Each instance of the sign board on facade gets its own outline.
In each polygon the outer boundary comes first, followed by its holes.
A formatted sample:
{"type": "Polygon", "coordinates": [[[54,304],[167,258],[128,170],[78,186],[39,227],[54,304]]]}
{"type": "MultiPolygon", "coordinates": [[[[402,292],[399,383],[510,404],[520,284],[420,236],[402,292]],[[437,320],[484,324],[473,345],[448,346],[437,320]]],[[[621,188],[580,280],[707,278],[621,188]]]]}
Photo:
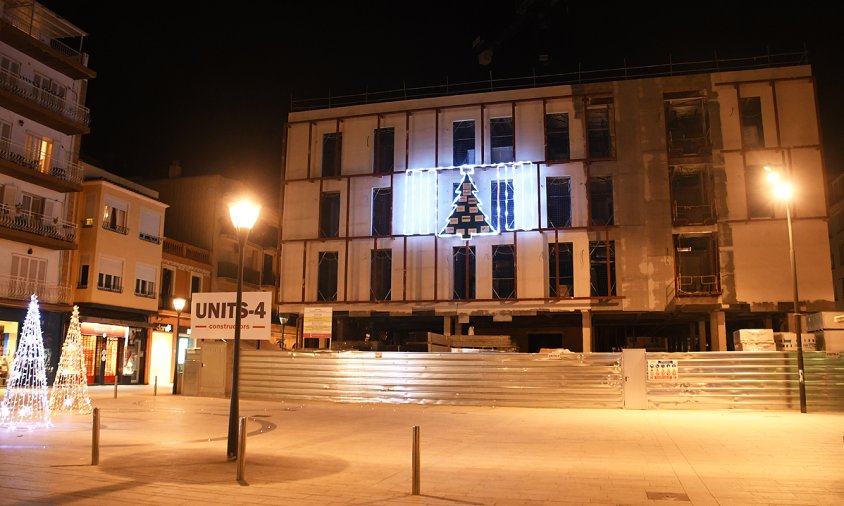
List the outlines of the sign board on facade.
{"type": "MultiPolygon", "coordinates": [[[[197,339],[230,339],[234,337],[236,300],[237,292],[205,292],[203,293],[193,293],[191,301],[191,336],[197,339]]],[[[272,292],[242,292],[241,315],[241,331],[240,335],[241,339],[269,340],[271,334],[272,292]]]]}
{"type": "Polygon", "coordinates": [[[648,360],[648,380],[667,381],[676,381],[678,378],[678,360],[648,360]]]}
{"type": "Polygon", "coordinates": [[[332,307],[307,307],[304,309],[303,338],[309,338],[330,339],[332,334],[332,307]]]}

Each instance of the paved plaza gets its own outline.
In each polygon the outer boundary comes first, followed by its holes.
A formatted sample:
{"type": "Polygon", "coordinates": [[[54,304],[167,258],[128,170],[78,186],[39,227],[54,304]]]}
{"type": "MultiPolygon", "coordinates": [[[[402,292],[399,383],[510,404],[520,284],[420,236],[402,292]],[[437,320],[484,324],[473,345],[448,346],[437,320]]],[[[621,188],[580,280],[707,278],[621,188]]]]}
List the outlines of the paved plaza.
{"type": "Polygon", "coordinates": [[[226,460],[229,399],[170,396],[168,387],[154,395],[151,386],[120,386],[116,400],[113,387],[91,387],[92,400],[101,413],[100,464],[91,466],[92,415],[54,415],[52,428],[29,432],[0,430],[0,504],[147,504],[424,505],[675,504],[714,505],[779,504],[844,505],[844,413],[800,413],[796,411],[644,411],[408,405],[338,404],[322,402],[241,400],[241,415],[248,417],[244,481],[237,481],[237,464],[226,460]],[[420,426],[420,495],[412,495],[412,426],[420,426]]]}

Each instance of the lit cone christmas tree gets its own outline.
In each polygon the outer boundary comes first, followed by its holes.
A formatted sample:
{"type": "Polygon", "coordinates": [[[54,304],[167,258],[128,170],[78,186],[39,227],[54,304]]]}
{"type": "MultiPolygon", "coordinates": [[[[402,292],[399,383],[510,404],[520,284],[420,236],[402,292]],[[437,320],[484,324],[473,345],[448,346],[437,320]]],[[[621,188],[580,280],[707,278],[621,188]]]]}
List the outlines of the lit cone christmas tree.
{"type": "Polygon", "coordinates": [[[78,306],[74,306],[68,331],[62,348],[62,352],[58,366],[57,373],[50,396],[50,408],[53,413],[65,412],[66,413],[85,414],[93,412],[87,385],[87,374],[82,345],[78,306]]]}
{"type": "Polygon", "coordinates": [[[45,354],[40,323],[40,314],[36,296],[32,294],[29,306],[22,331],[21,339],[11,367],[5,395],[0,406],[0,425],[6,426],[10,430],[21,428],[33,429],[51,426],[51,417],[46,373],[45,354]]]}
{"type": "Polygon", "coordinates": [[[471,169],[465,170],[461,168],[462,179],[455,191],[455,198],[452,204],[452,208],[447,222],[439,234],[459,236],[463,239],[469,239],[474,235],[491,233],[495,231],[488,221],[481,208],[481,204],[477,197],[477,189],[471,177],[471,169]]]}

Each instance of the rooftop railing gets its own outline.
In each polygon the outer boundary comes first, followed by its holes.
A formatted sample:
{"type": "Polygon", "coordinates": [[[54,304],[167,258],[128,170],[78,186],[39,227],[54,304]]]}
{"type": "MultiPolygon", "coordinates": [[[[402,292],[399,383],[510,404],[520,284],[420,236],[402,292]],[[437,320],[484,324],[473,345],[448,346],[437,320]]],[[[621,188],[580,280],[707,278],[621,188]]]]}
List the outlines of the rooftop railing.
{"type": "MultiPolygon", "coordinates": [[[[30,12],[17,9],[8,8],[3,11],[3,20],[31,37],[40,41],[68,57],[82,61],[82,54],[56,38],[58,35],[51,31],[39,29],[34,23],[30,12]]],[[[70,37],[80,36],[75,33],[66,33],[65,36],[70,37]]]]}

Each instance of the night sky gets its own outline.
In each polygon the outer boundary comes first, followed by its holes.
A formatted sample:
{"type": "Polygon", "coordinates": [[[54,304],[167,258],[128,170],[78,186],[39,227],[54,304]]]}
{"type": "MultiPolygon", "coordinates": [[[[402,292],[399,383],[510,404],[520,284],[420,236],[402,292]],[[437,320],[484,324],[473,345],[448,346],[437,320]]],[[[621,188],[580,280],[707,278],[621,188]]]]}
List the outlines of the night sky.
{"type": "Polygon", "coordinates": [[[217,1],[133,2],[44,0],[43,4],[89,33],[83,50],[90,54],[89,66],[99,74],[90,82],[87,103],[92,112],[92,133],[82,138],[82,158],[132,179],[164,177],[171,161],[180,160],[186,175],[217,173],[246,179],[250,186],[277,189],[280,170],[282,130],[291,99],[381,90],[483,79],[553,73],[616,67],[667,63],[670,54],[673,61],[742,57],[807,49],[817,79],[827,172],[832,177],[844,169],[844,143],[838,140],[844,130],[843,7],[820,7],[821,2],[758,3],[676,2],[674,7],[644,7],[648,2],[482,1],[427,1],[396,11],[406,2],[299,2],[217,1]],[[473,41],[494,49],[491,63],[481,66],[473,41]]]}

